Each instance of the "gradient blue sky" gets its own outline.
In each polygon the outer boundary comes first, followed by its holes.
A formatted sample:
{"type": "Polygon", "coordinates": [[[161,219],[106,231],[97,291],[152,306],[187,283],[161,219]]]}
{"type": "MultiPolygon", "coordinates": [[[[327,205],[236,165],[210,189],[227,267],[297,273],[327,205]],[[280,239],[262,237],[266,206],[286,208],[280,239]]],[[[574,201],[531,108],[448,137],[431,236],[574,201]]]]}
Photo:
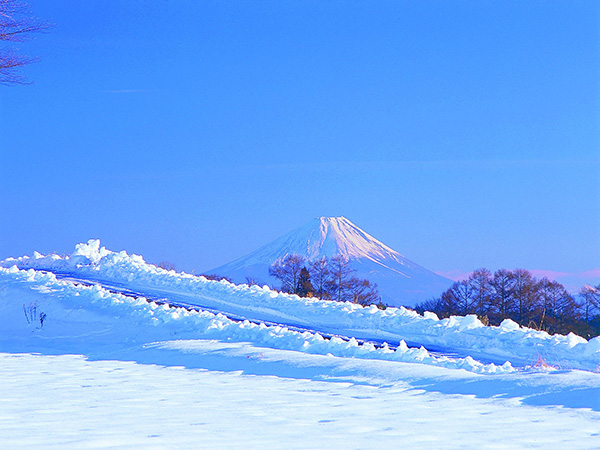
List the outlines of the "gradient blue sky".
{"type": "Polygon", "coordinates": [[[0,258],[47,251],[71,252],[76,243],[98,237],[107,248],[141,254],[150,262],[170,261],[181,269],[203,271],[235,259],[318,216],[344,216],[413,261],[440,273],[469,271],[479,267],[536,269],[578,274],[600,267],[600,3],[596,1],[297,1],[214,1],[28,0],[36,16],[55,22],[53,30],[19,46],[22,52],[40,58],[23,72],[35,84],[0,88],[0,258]]]}

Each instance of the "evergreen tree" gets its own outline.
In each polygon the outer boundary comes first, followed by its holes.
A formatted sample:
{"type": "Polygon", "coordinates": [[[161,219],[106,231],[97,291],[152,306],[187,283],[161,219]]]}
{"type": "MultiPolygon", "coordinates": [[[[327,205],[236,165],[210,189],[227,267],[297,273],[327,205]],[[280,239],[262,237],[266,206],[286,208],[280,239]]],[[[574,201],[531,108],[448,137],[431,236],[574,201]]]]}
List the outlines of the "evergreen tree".
{"type": "Polygon", "coordinates": [[[311,282],[311,278],[309,272],[306,267],[303,267],[300,272],[298,282],[295,293],[302,297],[312,297],[314,294],[314,290],[311,282]]]}

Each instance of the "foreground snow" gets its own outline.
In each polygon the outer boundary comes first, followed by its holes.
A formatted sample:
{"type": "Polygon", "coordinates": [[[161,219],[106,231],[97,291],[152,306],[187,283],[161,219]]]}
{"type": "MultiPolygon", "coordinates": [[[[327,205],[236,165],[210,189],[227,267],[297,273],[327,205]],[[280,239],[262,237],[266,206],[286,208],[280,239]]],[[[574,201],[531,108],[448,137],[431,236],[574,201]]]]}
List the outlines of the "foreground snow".
{"type": "Polygon", "coordinates": [[[415,389],[401,382],[384,387],[261,376],[250,376],[235,372],[223,372],[148,365],[117,361],[87,361],[82,357],[69,355],[53,356],[0,354],[0,376],[4,392],[1,404],[0,434],[4,448],[248,448],[388,448],[435,449],[468,448],[510,449],[525,448],[554,449],[587,449],[598,448],[600,420],[586,411],[515,406],[517,402],[458,395],[447,395],[415,389]]]}
{"type": "Polygon", "coordinates": [[[482,327],[474,317],[441,321],[431,315],[423,317],[405,309],[380,310],[288,296],[260,288],[219,283],[159,269],[145,263],[141,257],[107,251],[95,241],[80,245],[71,257],[47,256],[4,261],[0,270],[0,422],[1,448],[321,448],[481,448],[600,449],[600,375],[595,371],[600,357],[599,340],[586,341],[575,336],[551,336],[506,323],[501,327],[482,327]],[[207,305],[233,315],[290,323],[349,336],[351,340],[326,339],[317,331],[299,331],[283,325],[234,320],[216,312],[162,306],[138,295],[126,295],[106,289],[110,286],[162,296],[167,300],[207,305]],[[401,339],[418,341],[458,354],[451,356],[409,347],[401,339]],[[352,337],[387,339],[398,347],[361,345],[352,337]],[[540,353],[560,358],[562,369],[535,363],[540,353]],[[102,280],[103,286],[81,284],[82,279],[102,280]],[[502,364],[503,355],[514,364],[502,364]],[[56,278],[59,272],[70,278],[56,278]]]}

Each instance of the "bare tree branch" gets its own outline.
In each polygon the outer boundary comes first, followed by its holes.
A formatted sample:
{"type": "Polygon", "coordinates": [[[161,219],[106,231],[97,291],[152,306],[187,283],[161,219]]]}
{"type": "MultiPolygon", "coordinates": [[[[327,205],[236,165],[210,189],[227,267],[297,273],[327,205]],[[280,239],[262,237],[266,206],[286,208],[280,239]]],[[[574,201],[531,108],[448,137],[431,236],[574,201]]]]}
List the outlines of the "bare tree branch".
{"type": "MultiPolygon", "coordinates": [[[[17,0],[0,0],[0,42],[22,42],[30,38],[31,33],[39,32],[43,32],[52,26],[50,23],[33,18],[30,14],[28,4],[17,0]]],[[[27,84],[25,78],[16,71],[18,69],[36,60],[35,59],[19,55],[11,48],[0,48],[0,84],[6,85],[15,84],[27,84]]]]}

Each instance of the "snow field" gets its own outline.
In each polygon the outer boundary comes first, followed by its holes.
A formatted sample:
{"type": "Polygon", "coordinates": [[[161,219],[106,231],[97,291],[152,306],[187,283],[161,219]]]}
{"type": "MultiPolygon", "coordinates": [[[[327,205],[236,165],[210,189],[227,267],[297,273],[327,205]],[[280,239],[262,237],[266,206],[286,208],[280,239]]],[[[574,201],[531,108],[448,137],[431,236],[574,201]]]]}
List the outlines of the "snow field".
{"type": "Polygon", "coordinates": [[[86,244],[78,244],[73,254],[64,258],[54,255],[45,256],[35,253],[32,257],[10,258],[2,262],[3,266],[57,271],[106,282],[123,284],[151,295],[160,294],[255,319],[310,326],[321,331],[372,339],[383,339],[392,342],[406,341],[434,347],[452,349],[464,355],[489,359],[500,364],[506,361],[518,366],[532,364],[540,359],[560,368],[574,368],[594,371],[600,369],[600,337],[588,341],[576,335],[553,335],[519,326],[508,319],[498,327],[485,327],[475,316],[455,317],[440,320],[432,313],[419,314],[401,307],[380,310],[373,306],[364,308],[355,304],[300,298],[294,295],[277,293],[266,287],[235,285],[224,281],[217,282],[183,273],[167,271],[145,263],[141,256],[106,250],[98,240],[91,240],[86,244]]]}
{"type": "Polygon", "coordinates": [[[402,383],[381,387],[265,376],[250,376],[235,372],[223,372],[148,365],[119,361],[90,361],[75,355],[15,355],[0,353],[0,382],[3,392],[0,402],[0,434],[4,448],[19,449],[152,448],[219,448],[378,449],[382,448],[441,449],[597,449],[600,441],[600,415],[581,410],[516,406],[515,400],[481,399],[463,395],[446,395],[411,389],[402,383]]]}

